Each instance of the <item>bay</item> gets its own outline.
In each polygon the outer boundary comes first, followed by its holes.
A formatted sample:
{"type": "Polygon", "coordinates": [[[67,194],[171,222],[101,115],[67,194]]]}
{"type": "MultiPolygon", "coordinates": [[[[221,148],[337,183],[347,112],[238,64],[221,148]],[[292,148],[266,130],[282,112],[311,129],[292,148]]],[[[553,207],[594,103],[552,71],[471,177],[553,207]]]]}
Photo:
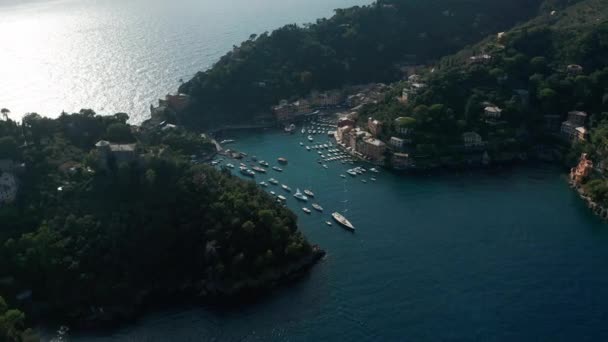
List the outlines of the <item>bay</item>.
{"type": "MultiPolygon", "coordinates": [[[[608,261],[608,230],[569,188],[561,171],[549,165],[532,165],[486,171],[450,172],[425,175],[400,175],[382,171],[375,182],[362,183],[361,178],[369,179],[372,175],[341,178],[348,166],[330,163],[327,170],[316,163],[317,153],[306,151],[298,142],[308,143],[302,134],[288,135],[270,129],[263,132],[234,133],[228,137],[238,140],[231,147],[275,164],[278,157],[286,157],[290,162],[282,173],[271,171],[264,177],[256,176],[257,182],[273,177],[294,189],[310,188],[326,212],[307,215],[301,211],[302,204],[289,195],[287,203],[299,217],[299,226],[309,240],[327,250],[328,256],[299,282],[279,289],[251,304],[231,308],[181,307],[148,315],[134,325],[107,333],[72,336],[75,341],[298,341],[323,340],[370,341],[593,341],[608,340],[608,274],[602,270],[608,261]],[[324,225],[331,212],[343,210],[358,230],[353,234],[338,227],[324,225]]],[[[270,187],[268,191],[284,192],[278,187],[270,187]]],[[[317,142],[328,140],[316,135],[317,142]]]]}

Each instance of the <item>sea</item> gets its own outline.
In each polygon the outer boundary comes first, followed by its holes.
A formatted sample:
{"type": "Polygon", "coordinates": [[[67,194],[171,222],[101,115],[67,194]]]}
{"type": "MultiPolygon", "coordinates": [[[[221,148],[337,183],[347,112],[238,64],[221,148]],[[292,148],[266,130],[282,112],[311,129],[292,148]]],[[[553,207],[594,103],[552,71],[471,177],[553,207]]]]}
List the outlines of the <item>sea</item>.
{"type": "MultiPolygon", "coordinates": [[[[400,174],[381,169],[379,174],[368,172],[355,178],[346,174],[345,170],[358,166],[369,169],[371,165],[327,163],[327,169],[317,162],[320,157],[317,151],[306,151],[305,146],[332,143],[329,138],[316,134],[312,143],[299,133],[291,135],[273,129],[255,132],[235,132],[225,136],[237,142],[226,146],[275,165],[280,157],[289,159],[282,172],[271,170],[250,180],[258,183],[273,178],[293,189],[291,194],[273,185],[263,189],[287,196],[287,204],[298,216],[299,227],[309,240],[327,250],[327,256],[300,281],[282,287],[247,304],[227,307],[207,306],[180,306],[148,314],[133,325],[111,331],[72,335],[74,341],[454,341],[608,341],[608,272],[603,272],[608,260],[608,226],[595,216],[569,187],[562,170],[547,164],[534,164],[466,171],[448,171],[413,174],[400,174]],[[334,223],[328,227],[332,212],[340,212],[356,226],[353,234],[334,223]],[[297,189],[314,191],[315,197],[307,203],[298,202],[292,195],[297,189]],[[323,214],[312,209],[312,202],[323,206],[323,214]],[[311,208],[312,214],[303,213],[302,207],[311,208]]],[[[220,165],[235,164],[234,174],[239,177],[238,166],[241,161],[223,160],[220,165]]]]}
{"type": "Polygon", "coordinates": [[[223,55],[251,35],[270,31],[286,24],[315,22],[318,18],[331,16],[334,9],[369,4],[370,0],[0,0],[0,107],[11,110],[11,118],[18,120],[26,113],[35,112],[48,117],[56,117],[63,111],[71,113],[88,107],[101,114],[128,113],[132,123],[140,123],[149,117],[149,107],[167,94],[176,92],[181,80],[186,81],[199,71],[208,69],[223,55]]]}
{"type": "MultiPolygon", "coordinates": [[[[224,137],[236,140],[230,147],[275,164],[280,156],[289,160],[283,171],[256,176],[255,183],[274,177],[294,190],[312,189],[315,202],[324,207],[324,212],[303,213],[304,205],[275,185],[264,189],[287,196],[287,205],[299,216],[299,229],[314,243],[326,250],[328,255],[303,278],[245,304],[227,307],[186,305],[156,310],[123,327],[103,332],[69,332],[70,342],[192,341],[608,341],[608,226],[592,214],[567,184],[563,170],[544,163],[478,170],[401,174],[381,169],[379,174],[339,177],[352,166],[329,162],[327,170],[317,163],[318,153],[299,146],[331,142],[328,138],[317,134],[312,144],[300,133],[290,135],[271,129],[259,131],[233,132],[224,137]],[[355,234],[326,223],[334,210],[343,214],[356,226],[355,234]]],[[[34,1],[0,0],[0,107],[10,108],[14,119],[33,111],[51,117],[89,107],[100,113],[128,112],[135,124],[147,118],[149,105],[167,93],[175,91],[180,81],[212,65],[220,56],[253,33],[260,33],[288,23],[305,23],[330,14],[334,8],[366,4],[364,0],[80,0],[34,1]]],[[[58,327],[43,327],[47,341],[58,327]]]]}

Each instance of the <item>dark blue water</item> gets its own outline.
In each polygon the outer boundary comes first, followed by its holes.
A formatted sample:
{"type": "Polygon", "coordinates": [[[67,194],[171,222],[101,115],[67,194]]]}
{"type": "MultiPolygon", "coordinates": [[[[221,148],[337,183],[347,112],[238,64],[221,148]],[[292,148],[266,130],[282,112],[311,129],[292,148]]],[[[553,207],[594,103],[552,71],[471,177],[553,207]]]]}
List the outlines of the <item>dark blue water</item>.
{"type": "Polygon", "coordinates": [[[263,134],[240,134],[234,147],[272,162],[282,155],[290,160],[285,172],[257,178],[259,182],[272,176],[294,188],[312,188],[326,213],[307,215],[300,210],[301,206],[289,195],[288,203],[300,217],[300,227],[309,239],[328,251],[328,255],[306,278],[294,285],[282,288],[252,304],[232,309],[182,308],[150,314],[131,327],[100,336],[80,336],[77,341],[298,341],[323,340],[369,341],[608,341],[608,227],[595,218],[568,186],[559,170],[547,165],[519,167],[486,173],[482,171],[426,176],[400,176],[382,172],[375,183],[362,184],[361,177],[342,180],[339,176],[346,168],[333,164],[328,171],[316,164],[316,153],[304,150],[297,142],[306,140],[300,135],[288,136],[267,131],[263,134]],[[347,217],[358,227],[355,234],[324,224],[332,210],[345,210],[347,217]]]}

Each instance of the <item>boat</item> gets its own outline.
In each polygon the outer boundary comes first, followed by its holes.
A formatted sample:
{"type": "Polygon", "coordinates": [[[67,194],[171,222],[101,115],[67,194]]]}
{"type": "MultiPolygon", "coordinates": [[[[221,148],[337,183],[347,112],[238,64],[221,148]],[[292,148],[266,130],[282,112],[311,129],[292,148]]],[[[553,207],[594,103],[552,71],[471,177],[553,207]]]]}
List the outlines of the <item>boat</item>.
{"type": "Polygon", "coordinates": [[[268,183],[267,183],[263,181],[259,183],[260,185],[264,187],[268,187],[268,183]]]}
{"type": "Polygon", "coordinates": [[[332,226],[333,225],[331,221],[327,221],[325,222],[328,226],[332,226]]]}
{"type": "Polygon", "coordinates": [[[278,198],[278,199],[282,201],[286,201],[288,199],[284,196],[280,195],[276,197],[278,198]]]}
{"type": "Polygon", "coordinates": [[[260,173],[266,173],[266,170],[263,168],[257,166],[253,166],[252,169],[253,170],[260,173]]]}
{"type": "Polygon", "coordinates": [[[269,183],[274,185],[278,185],[279,183],[276,179],[272,178],[268,180],[269,183]]]}
{"type": "Polygon", "coordinates": [[[304,128],[302,128],[301,133],[304,134],[306,133],[306,129],[304,128]]]}
{"type": "Polygon", "coordinates": [[[307,137],[310,142],[311,142],[315,139],[310,135],[307,137]]]}
{"type": "Polygon", "coordinates": [[[311,210],[305,207],[301,209],[303,210],[303,211],[308,214],[311,214],[312,212],[311,210]]]}
{"type": "Polygon", "coordinates": [[[372,168],[368,171],[370,171],[374,173],[379,173],[379,172],[376,168],[372,168]]]}
{"type": "Polygon", "coordinates": [[[304,195],[305,193],[306,195],[311,197],[315,197],[314,193],[311,191],[307,189],[305,189],[304,191],[304,195]]]}
{"type": "Polygon", "coordinates": [[[274,191],[270,191],[270,194],[274,196],[276,196],[276,193],[274,191]]]}
{"type": "Polygon", "coordinates": [[[235,140],[229,139],[225,139],[227,140],[223,140],[219,143],[223,145],[226,144],[230,144],[235,142],[235,140]]]}
{"type": "Polygon", "coordinates": [[[346,171],[346,172],[353,177],[356,177],[357,176],[357,172],[351,169],[349,170],[346,171]]]}
{"type": "Polygon", "coordinates": [[[269,163],[266,163],[268,162],[261,160],[263,161],[259,161],[259,163],[260,165],[265,167],[269,167],[269,163]]]}
{"type": "Polygon", "coordinates": [[[290,125],[285,127],[284,130],[286,133],[293,134],[295,132],[296,128],[297,127],[293,124],[290,125]]]}
{"type": "Polygon", "coordinates": [[[323,210],[323,209],[319,204],[313,203],[312,206],[314,209],[320,212],[324,211],[323,210]]]}
{"type": "Polygon", "coordinates": [[[371,177],[370,180],[375,182],[377,179],[373,177],[371,177]]]}
{"type": "Polygon", "coordinates": [[[341,178],[345,178],[347,177],[343,174],[341,174],[340,176],[341,178]]]}
{"type": "Polygon", "coordinates": [[[241,167],[240,170],[241,174],[246,175],[244,176],[254,177],[256,173],[246,168],[241,167]]]}
{"type": "Polygon", "coordinates": [[[290,192],[292,191],[291,188],[290,188],[286,185],[282,184],[284,185],[281,185],[281,186],[285,191],[290,192]]]}
{"type": "Polygon", "coordinates": [[[322,164],[323,168],[328,169],[329,168],[328,165],[324,164],[323,166],[322,164]]]}
{"type": "Polygon", "coordinates": [[[303,142],[300,142],[299,144],[300,146],[304,146],[303,142]]]}
{"type": "Polygon", "coordinates": [[[280,172],[284,171],[283,170],[282,168],[275,166],[274,165],[273,170],[280,172]]]}
{"type": "Polygon", "coordinates": [[[312,149],[308,146],[306,146],[307,151],[310,151],[312,149]]]}
{"type": "Polygon", "coordinates": [[[288,160],[285,158],[281,158],[283,157],[277,159],[278,163],[286,165],[284,164],[288,164],[288,160]]]}
{"type": "Polygon", "coordinates": [[[305,202],[309,201],[308,200],[308,197],[300,192],[300,189],[297,189],[296,194],[295,192],[294,197],[298,200],[305,202]]]}
{"type": "Polygon", "coordinates": [[[232,169],[234,169],[235,166],[234,165],[229,163],[230,164],[226,164],[226,167],[232,169]]]}
{"type": "Polygon", "coordinates": [[[368,182],[364,179],[362,179],[361,181],[362,183],[366,183],[368,182]]]}
{"type": "Polygon", "coordinates": [[[349,230],[354,231],[355,229],[351,222],[338,212],[334,212],[333,214],[332,212],[332,218],[341,225],[345,228],[349,230]]]}

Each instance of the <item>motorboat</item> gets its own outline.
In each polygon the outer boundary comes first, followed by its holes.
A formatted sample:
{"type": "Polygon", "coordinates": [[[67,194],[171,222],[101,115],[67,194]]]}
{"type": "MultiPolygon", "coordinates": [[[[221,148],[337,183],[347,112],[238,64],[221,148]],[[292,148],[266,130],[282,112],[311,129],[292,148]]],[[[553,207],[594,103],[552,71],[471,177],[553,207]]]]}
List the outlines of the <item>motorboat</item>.
{"type": "Polygon", "coordinates": [[[303,211],[308,214],[311,214],[312,212],[311,210],[305,207],[301,209],[303,210],[303,211]]]}
{"type": "Polygon", "coordinates": [[[280,186],[286,191],[289,192],[293,191],[291,189],[291,188],[284,184],[280,186]]]}
{"type": "Polygon", "coordinates": [[[308,201],[308,197],[301,192],[300,193],[300,189],[297,189],[296,193],[294,195],[295,198],[300,201],[306,202],[308,201]]]}
{"type": "Polygon", "coordinates": [[[279,167],[275,166],[274,165],[273,170],[274,170],[278,172],[283,172],[283,169],[279,167]]]}
{"type": "Polygon", "coordinates": [[[278,185],[279,183],[276,179],[272,178],[268,180],[269,183],[274,185],[278,185]]]}
{"type": "Polygon", "coordinates": [[[305,189],[304,192],[304,194],[311,197],[315,197],[315,194],[311,191],[307,189],[305,189]]]}
{"type": "Polygon", "coordinates": [[[322,208],[319,204],[313,203],[312,206],[314,209],[320,212],[324,211],[323,210],[323,206],[322,208]]]}
{"type": "Polygon", "coordinates": [[[342,226],[347,229],[351,231],[355,231],[355,227],[353,226],[351,222],[342,215],[339,213],[335,212],[332,214],[332,218],[342,226]]]}

